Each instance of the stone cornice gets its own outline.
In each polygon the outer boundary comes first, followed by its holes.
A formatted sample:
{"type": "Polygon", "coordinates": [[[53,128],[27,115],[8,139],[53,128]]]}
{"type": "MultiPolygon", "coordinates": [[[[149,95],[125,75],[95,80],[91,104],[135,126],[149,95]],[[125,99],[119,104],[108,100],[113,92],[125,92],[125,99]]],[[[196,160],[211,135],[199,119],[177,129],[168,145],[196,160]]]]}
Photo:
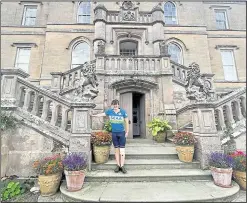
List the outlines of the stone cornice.
{"type": "Polygon", "coordinates": [[[14,43],[10,45],[13,47],[37,47],[37,44],[35,43],[14,43]]]}

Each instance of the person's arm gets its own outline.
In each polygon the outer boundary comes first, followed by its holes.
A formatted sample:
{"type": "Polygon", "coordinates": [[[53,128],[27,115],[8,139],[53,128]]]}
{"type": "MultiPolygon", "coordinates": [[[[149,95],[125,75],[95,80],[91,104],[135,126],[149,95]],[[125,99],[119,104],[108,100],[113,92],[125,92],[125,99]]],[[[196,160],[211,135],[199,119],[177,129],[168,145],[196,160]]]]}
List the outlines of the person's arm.
{"type": "Polygon", "coordinates": [[[125,130],[126,130],[125,134],[127,138],[129,131],[129,122],[128,117],[125,118],[125,122],[126,126],[125,124],[126,128],[125,130]]]}
{"type": "Polygon", "coordinates": [[[96,115],[90,115],[93,117],[101,117],[106,116],[105,111],[104,113],[94,114],[96,115]]]}

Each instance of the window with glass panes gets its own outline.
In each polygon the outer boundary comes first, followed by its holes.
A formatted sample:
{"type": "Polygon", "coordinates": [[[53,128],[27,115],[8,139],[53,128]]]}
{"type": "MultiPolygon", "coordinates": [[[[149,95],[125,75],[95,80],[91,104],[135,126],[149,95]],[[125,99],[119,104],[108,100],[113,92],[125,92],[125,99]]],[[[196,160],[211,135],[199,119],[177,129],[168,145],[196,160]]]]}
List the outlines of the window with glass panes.
{"type": "Polygon", "coordinates": [[[30,56],[31,48],[17,48],[17,51],[15,64],[15,68],[19,68],[28,73],[29,71],[29,66],[30,56]]]}
{"type": "Polygon", "coordinates": [[[168,53],[171,57],[171,60],[177,63],[182,64],[182,52],[179,46],[173,43],[169,43],[168,46],[168,53]]]}
{"type": "Polygon", "coordinates": [[[91,6],[90,1],[85,1],[87,2],[80,2],[79,4],[78,11],[77,22],[80,23],[90,23],[90,18],[91,6]]]}
{"type": "Polygon", "coordinates": [[[226,11],[222,10],[215,10],[216,20],[216,25],[217,29],[227,29],[228,27],[227,22],[226,11]]]}
{"type": "Polygon", "coordinates": [[[165,2],[164,8],[165,24],[177,24],[177,20],[176,7],[172,2],[167,2],[166,4],[165,2]]]}
{"type": "Polygon", "coordinates": [[[28,26],[32,26],[35,25],[36,21],[37,7],[38,6],[25,6],[24,8],[24,12],[23,16],[22,25],[28,26]]]}
{"type": "Polygon", "coordinates": [[[86,42],[82,42],[78,44],[73,48],[72,55],[71,69],[72,68],[74,68],[83,64],[88,61],[90,61],[90,47],[86,42]]]}
{"type": "Polygon", "coordinates": [[[121,42],[120,45],[120,55],[125,56],[130,56],[137,55],[137,42],[127,41],[123,41],[125,42],[121,42]]]}
{"type": "Polygon", "coordinates": [[[237,75],[235,64],[234,56],[233,51],[234,50],[221,50],[222,63],[224,72],[224,76],[225,80],[230,81],[236,81],[238,80],[237,75]]]}

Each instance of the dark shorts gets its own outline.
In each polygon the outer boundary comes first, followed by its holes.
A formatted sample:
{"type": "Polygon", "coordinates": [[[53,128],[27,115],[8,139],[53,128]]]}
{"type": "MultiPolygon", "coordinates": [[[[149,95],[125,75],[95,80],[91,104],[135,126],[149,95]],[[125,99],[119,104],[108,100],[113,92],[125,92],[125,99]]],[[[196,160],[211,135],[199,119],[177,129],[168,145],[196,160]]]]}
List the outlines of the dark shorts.
{"type": "Polygon", "coordinates": [[[125,148],[126,139],[125,134],[125,132],[112,132],[112,138],[113,144],[115,148],[125,148]]]}

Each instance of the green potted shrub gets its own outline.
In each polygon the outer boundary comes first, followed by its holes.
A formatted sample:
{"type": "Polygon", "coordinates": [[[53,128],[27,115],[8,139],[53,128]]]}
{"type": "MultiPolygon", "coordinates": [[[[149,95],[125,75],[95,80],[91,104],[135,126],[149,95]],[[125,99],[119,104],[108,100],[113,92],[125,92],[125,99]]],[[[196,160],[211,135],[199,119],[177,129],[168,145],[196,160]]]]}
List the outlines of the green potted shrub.
{"type": "Polygon", "coordinates": [[[168,123],[168,121],[160,119],[161,118],[153,118],[153,120],[147,124],[148,127],[151,131],[155,141],[159,142],[157,143],[161,143],[165,142],[165,141],[167,134],[166,132],[169,130],[173,129],[172,128],[168,123]]]}

